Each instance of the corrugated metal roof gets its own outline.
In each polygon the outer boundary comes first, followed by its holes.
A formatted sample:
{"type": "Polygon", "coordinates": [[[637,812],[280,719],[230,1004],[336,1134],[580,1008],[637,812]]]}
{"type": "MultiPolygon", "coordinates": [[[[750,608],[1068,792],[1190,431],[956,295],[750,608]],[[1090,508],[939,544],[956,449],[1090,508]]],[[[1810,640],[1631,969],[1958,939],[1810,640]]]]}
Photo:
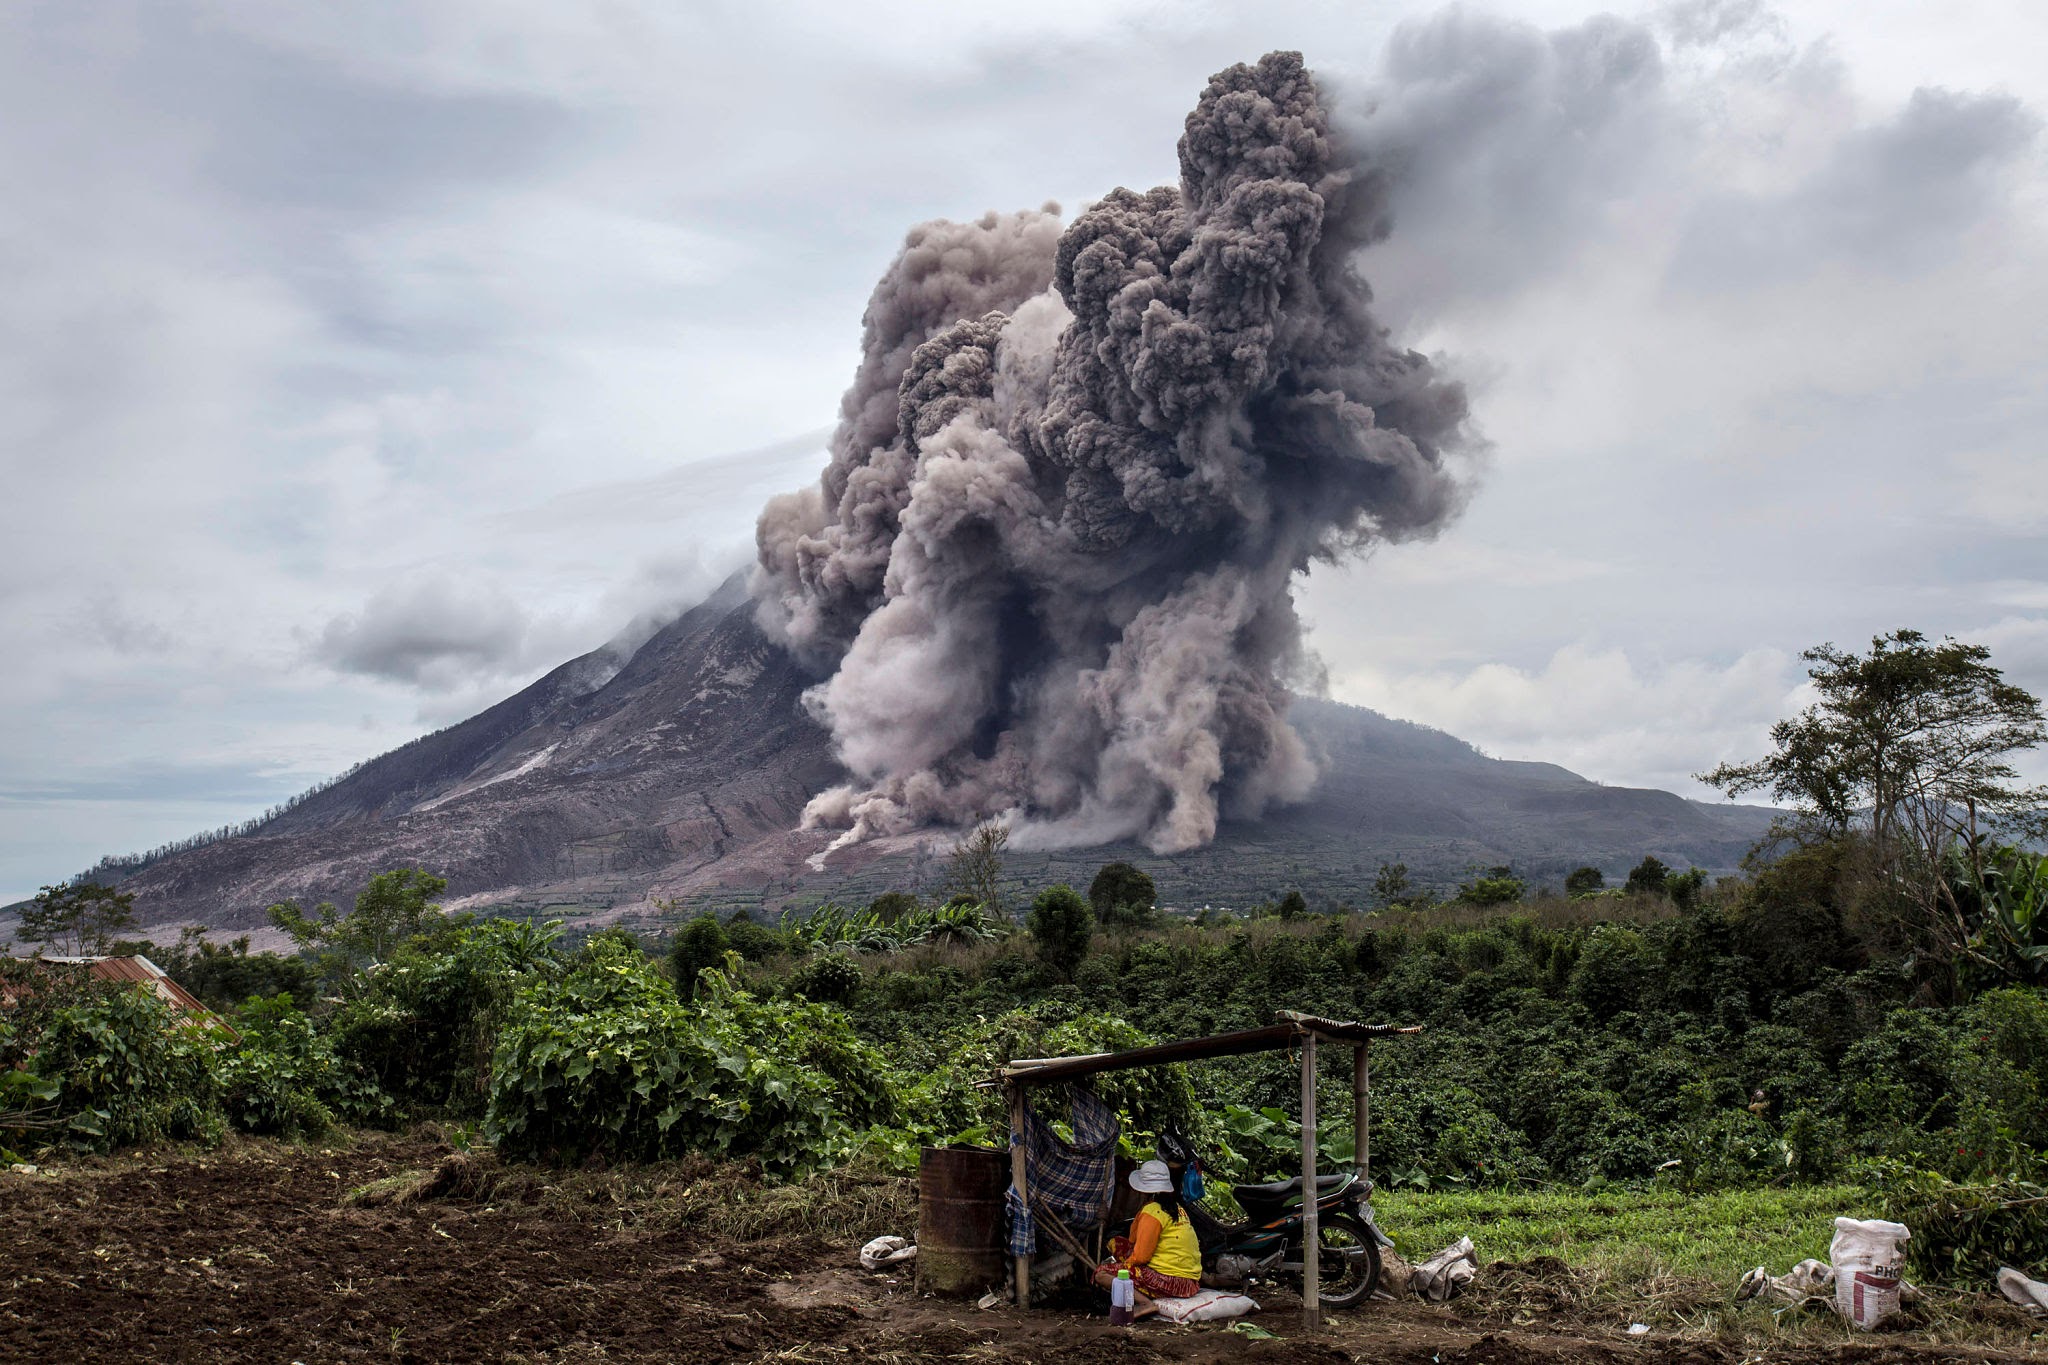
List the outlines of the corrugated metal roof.
{"type": "Polygon", "coordinates": [[[222,1030],[232,1039],[239,1040],[239,1034],[198,999],[169,977],[163,970],[145,956],[51,957],[41,959],[50,963],[85,966],[92,977],[104,981],[148,985],[160,999],[203,1024],[209,1024],[222,1030]]]}

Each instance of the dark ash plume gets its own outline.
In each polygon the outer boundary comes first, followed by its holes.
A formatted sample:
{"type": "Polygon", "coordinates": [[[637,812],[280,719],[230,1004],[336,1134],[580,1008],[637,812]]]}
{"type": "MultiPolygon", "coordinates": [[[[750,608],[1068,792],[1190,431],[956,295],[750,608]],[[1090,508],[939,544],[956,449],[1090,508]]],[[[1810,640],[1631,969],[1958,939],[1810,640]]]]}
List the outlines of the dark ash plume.
{"type": "Polygon", "coordinates": [[[1060,233],[1055,210],[917,228],[868,305],[863,355],[820,486],[772,501],[759,522],[755,593],[764,626],[828,675],[808,696],[856,781],[816,798],[806,821],[847,829],[840,842],[995,816],[1011,819],[1022,844],[1092,843],[1137,836],[1162,853],[1206,843],[1222,813],[1249,815],[1308,793],[1315,769],[1285,718],[1285,677],[1303,654],[1289,583],[1315,560],[1334,561],[1380,540],[1431,535],[1457,510],[1462,488],[1447,463],[1465,417],[1465,397],[1420,355],[1391,345],[1350,262],[1356,249],[1385,230],[1384,183],[1356,168],[1333,142],[1316,87],[1297,53],[1277,53],[1216,75],[1185,124],[1179,189],[1115,190],[1060,233]]]}

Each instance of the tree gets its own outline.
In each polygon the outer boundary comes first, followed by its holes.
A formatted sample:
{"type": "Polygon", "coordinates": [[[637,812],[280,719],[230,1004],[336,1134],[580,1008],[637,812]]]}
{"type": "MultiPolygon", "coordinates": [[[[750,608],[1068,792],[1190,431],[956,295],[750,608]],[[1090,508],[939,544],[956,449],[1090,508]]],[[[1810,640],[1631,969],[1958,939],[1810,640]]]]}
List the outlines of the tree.
{"type": "Polygon", "coordinates": [[[1682,911],[1692,909],[1706,880],[1706,873],[1702,868],[1694,867],[1682,873],[1672,872],[1665,877],[1664,891],[1682,911]]]}
{"type": "Polygon", "coordinates": [[[1873,638],[1869,653],[1859,656],[1825,643],[1803,653],[1818,701],[1772,728],[1773,753],[1747,763],[1721,765],[1699,779],[1733,796],[1763,791],[1793,807],[1799,822],[1783,831],[1799,842],[1866,839],[1881,883],[1897,888],[1914,920],[1914,937],[1950,962],[1965,951],[1975,929],[1942,864],[1951,847],[1960,847],[1980,879],[1983,839],[1991,832],[2038,840],[2048,829],[2048,788],[2021,784],[2009,757],[2048,741],[2041,702],[1990,665],[1988,649],[1945,638],[1937,645],[1915,630],[1902,629],[1873,638]]]}
{"type": "Polygon", "coordinates": [[[677,995],[685,1001],[693,998],[700,969],[721,966],[730,945],[728,935],[713,914],[707,911],[683,926],[676,935],[669,951],[670,972],[677,995]]]}
{"type": "Polygon", "coordinates": [[[1067,884],[1058,884],[1040,893],[1035,899],[1027,920],[1027,927],[1042,961],[1063,976],[1071,977],[1086,956],[1095,925],[1088,903],[1067,884]]]}
{"type": "Polygon", "coordinates": [[[1295,920],[1308,917],[1310,910],[1305,898],[1298,889],[1290,889],[1282,897],[1275,907],[1275,914],[1282,920],[1295,920]]]}
{"type": "Polygon", "coordinates": [[[1088,899],[1097,921],[1105,927],[1120,925],[1143,926],[1156,918],[1156,885],[1148,874],[1131,864],[1119,861],[1103,865],[1089,884],[1088,899]]]}
{"type": "Polygon", "coordinates": [[[1802,654],[1820,701],[1772,728],[1773,754],[1746,764],[1724,764],[1699,778],[1733,796],[1763,790],[1790,804],[1827,837],[1865,827],[1888,867],[1916,852],[1931,863],[1957,838],[1974,839],[1980,828],[2039,834],[2048,788],[2021,786],[2007,756],[2048,742],[2041,703],[1989,664],[1989,649],[1945,639],[1937,646],[1915,631],[1901,629],[1873,639],[1870,653],[1861,657],[1824,644],[1802,654]]]}
{"type": "Polygon", "coordinates": [[[869,912],[883,923],[892,924],[919,909],[919,901],[916,895],[901,890],[890,890],[875,898],[868,907],[869,912]]]}
{"type": "Polygon", "coordinates": [[[1600,869],[1592,866],[1582,866],[1570,872],[1565,879],[1564,887],[1567,896],[1574,897],[1589,895],[1604,888],[1604,876],[1600,869]]]}
{"type": "Polygon", "coordinates": [[[744,909],[737,909],[730,914],[723,925],[729,949],[739,952],[747,962],[764,961],[786,951],[788,944],[785,936],[760,924],[744,909]]]}
{"type": "Polygon", "coordinates": [[[115,935],[133,925],[133,895],[91,881],[62,886],[44,886],[21,912],[18,933],[23,940],[40,943],[53,956],[103,954],[115,935]]]}
{"type": "Polygon", "coordinates": [[[1412,892],[1412,885],[1405,863],[1383,863],[1379,867],[1372,892],[1375,903],[1383,907],[1390,907],[1397,904],[1405,904],[1412,892]]]}
{"type": "Polygon", "coordinates": [[[325,979],[338,986],[385,963],[399,947],[422,935],[448,927],[439,906],[430,902],[446,888],[446,879],[409,867],[375,874],[356,898],[353,911],[343,916],[331,901],[315,907],[317,918],[307,916],[296,903],[288,901],[268,907],[267,917],[304,950],[317,952],[325,979]]]}
{"type": "Polygon", "coordinates": [[[992,820],[978,826],[956,844],[952,851],[948,883],[948,891],[970,897],[993,919],[1009,918],[1002,907],[1000,883],[1003,853],[1009,837],[1008,828],[992,820]]]}
{"type": "Polygon", "coordinates": [[[1483,906],[1518,903],[1524,898],[1527,888],[1525,883],[1515,875],[1511,866],[1495,866],[1487,870],[1485,874],[1459,886],[1456,899],[1464,903],[1483,906]]]}
{"type": "Polygon", "coordinates": [[[1630,871],[1624,889],[1627,894],[1662,897],[1668,894],[1668,881],[1672,873],[1667,865],[1653,855],[1646,855],[1643,860],[1630,871]]]}

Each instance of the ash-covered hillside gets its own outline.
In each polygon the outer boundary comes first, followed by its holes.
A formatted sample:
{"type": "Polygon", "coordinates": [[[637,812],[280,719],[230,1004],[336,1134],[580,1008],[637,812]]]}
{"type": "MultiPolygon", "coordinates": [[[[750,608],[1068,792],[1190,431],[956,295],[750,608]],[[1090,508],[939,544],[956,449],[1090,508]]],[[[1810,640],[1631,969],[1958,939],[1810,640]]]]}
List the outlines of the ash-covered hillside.
{"type": "MultiPolygon", "coordinates": [[[[236,931],[261,926],[265,906],[283,899],[344,902],[376,870],[414,864],[448,877],[451,901],[601,918],[668,898],[775,909],[937,878],[933,858],[915,851],[947,836],[879,840],[839,851],[816,865],[833,832],[797,829],[805,802],[845,777],[799,699],[810,678],[759,632],[741,578],[649,639],[623,666],[603,651],[574,660],[474,718],[385,754],[250,833],[166,857],[128,878],[144,924],[196,923],[236,931]]],[[[1309,799],[1252,822],[1224,823],[1210,846],[1162,857],[1129,845],[1010,855],[1009,873],[1020,886],[1086,879],[1104,859],[1128,856],[1151,869],[1170,903],[1244,905],[1298,886],[1313,900],[1363,900],[1381,860],[1403,860],[1420,879],[1449,885],[1475,865],[1511,863],[1527,876],[1555,878],[1583,861],[1620,871],[1648,852],[1674,863],[1730,868],[1768,823],[1768,811],[1688,802],[1666,792],[1602,787],[1552,765],[1491,760],[1456,738],[1350,706],[1302,699],[1291,714],[1322,774],[1309,799]]]]}

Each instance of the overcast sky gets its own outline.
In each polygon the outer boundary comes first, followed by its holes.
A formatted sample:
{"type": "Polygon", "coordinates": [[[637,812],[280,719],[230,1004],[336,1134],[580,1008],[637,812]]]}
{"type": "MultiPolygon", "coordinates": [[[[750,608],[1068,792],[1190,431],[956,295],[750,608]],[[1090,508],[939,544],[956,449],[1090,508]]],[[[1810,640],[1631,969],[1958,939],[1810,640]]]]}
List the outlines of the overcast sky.
{"type": "Polygon", "coordinates": [[[358,760],[464,716],[646,616],[685,605],[745,559],[761,498],[812,477],[856,354],[864,298],[911,224],[1170,182],[1180,122],[1212,70],[1280,46],[1303,49],[1348,125],[1371,119],[1415,149],[1393,237],[1360,262],[1400,334],[1466,379],[1487,449],[1470,510],[1443,537],[1312,577],[1301,595],[1334,696],[1449,729],[1497,755],[1555,760],[1602,781],[1702,793],[1687,774],[1762,751],[1769,722],[1798,705],[1799,649],[1905,625],[1985,643],[2015,680],[2048,692],[2048,138],[2048,9],[2032,1],[1665,4],[1616,14],[1555,2],[1450,11],[1414,3],[644,4],[462,0],[385,4],[26,2],[0,31],[0,466],[7,485],[0,567],[0,900],[94,862],[247,816],[358,760]]]}

